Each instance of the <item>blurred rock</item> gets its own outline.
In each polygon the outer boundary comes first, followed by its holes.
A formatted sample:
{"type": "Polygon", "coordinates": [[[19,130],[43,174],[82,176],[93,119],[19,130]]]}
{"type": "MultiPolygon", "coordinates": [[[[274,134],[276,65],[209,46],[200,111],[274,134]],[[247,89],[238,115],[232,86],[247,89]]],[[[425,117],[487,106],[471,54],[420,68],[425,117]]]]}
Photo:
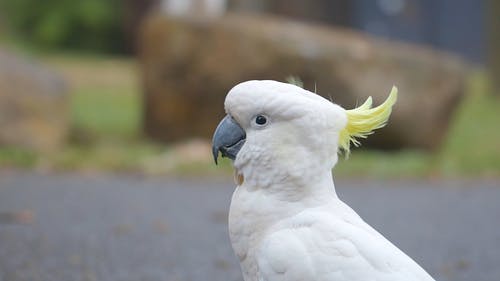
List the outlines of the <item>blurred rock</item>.
{"type": "Polygon", "coordinates": [[[368,139],[368,144],[388,148],[413,147],[432,149],[439,145],[446,133],[451,115],[464,91],[465,70],[461,62],[447,54],[420,47],[372,38],[352,31],[298,23],[278,18],[246,15],[228,15],[219,19],[169,18],[158,15],[151,15],[144,24],[141,36],[140,57],[143,72],[145,112],[145,130],[148,135],[159,140],[174,141],[188,137],[210,137],[217,123],[224,115],[222,103],[226,94],[236,83],[251,79],[270,79],[284,81],[286,77],[293,75],[301,78],[306,88],[325,96],[347,108],[352,108],[372,95],[376,104],[384,100],[393,84],[399,87],[400,97],[388,126],[368,139]]]}
{"type": "Polygon", "coordinates": [[[133,51],[136,53],[138,30],[144,18],[153,10],[158,11],[170,16],[184,16],[189,15],[197,17],[217,17],[223,15],[226,10],[227,0],[123,0],[124,15],[123,26],[129,51],[133,51]]]}
{"type": "Polygon", "coordinates": [[[56,150],[64,141],[68,130],[68,105],[65,85],[61,77],[42,66],[0,49],[0,145],[9,145],[20,146],[42,151],[56,150]]]}
{"type": "Polygon", "coordinates": [[[168,150],[149,159],[144,162],[144,173],[150,175],[166,174],[187,169],[190,167],[201,166],[211,166],[213,163],[213,159],[209,152],[211,149],[211,144],[209,141],[200,139],[190,139],[192,140],[187,140],[174,144],[170,145],[168,150]]]}

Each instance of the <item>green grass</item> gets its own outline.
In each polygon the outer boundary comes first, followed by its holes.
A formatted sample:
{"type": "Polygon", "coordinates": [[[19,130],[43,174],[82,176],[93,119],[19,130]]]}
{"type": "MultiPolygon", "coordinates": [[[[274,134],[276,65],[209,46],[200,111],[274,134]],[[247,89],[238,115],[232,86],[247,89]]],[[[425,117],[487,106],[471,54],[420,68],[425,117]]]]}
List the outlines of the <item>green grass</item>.
{"type": "MultiPolygon", "coordinates": [[[[212,164],[208,150],[206,158],[186,160],[178,156],[176,146],[153,143],[142,136],[141,126],[142,108],[140,90],[136,63],[131,58],[109,57],[69,54],[43,55],[41,60],[65,75],[70,89],[71,129],[69,143],[57,153],[38,153],[24,149],[8,147],[0,147],[0,167],[36,168],[40,167],[55,170],[130,171],[149,174],[209,174],[230,173],[232,169],[229,161],[223,161],[217,168],[212,164]]],[[[338,177],[417,178],[440,177],[500,177],[500,132],[498,125],[499,121],[500,99],[488,94],[487,83],[482,73],[472,74],[465,98],[455,114],[447,137],[440,150],[430,153],[424,151],[406,150],[388,152],[354,149],[348,160],[341,157],[334,173],[338,177]]]]}
{"type": "Polygon", "coordinates": [[[57,170],[127,171],[144,172],[144,163],[149,159],[163,152],[165,146],[146,140],[142,135],[141,127],[142,119],[142,106],[135,62],[129,58],[122,58],[87,56],[77,56],[67,55],[47,56],[42,59],[66,75],[70,89],[70,111],[71,129],[69,138],[70,142],[60,153],[46,155],[42,157],[51,168],[57,170]]]}
{"type": "Polygon", "coordinates": [[[141,108],[138,95],[130,91],[116,92],[110,90],[95,88],[96,89],[89,88],[85,89],[80,89],[75,91],[71,99],[71,104],[72,124],[75,128],[83,130],[97,136],[112,136],[129,138],[135,136],[140,132],[141,118],[140,112],[141,108]]]}
{"type": "Polygon", "coordinates": [[[339,161],[337,165],[334,169],[334,174],[343,177],[358,177],[383,178],[397,178],[420,177],[426,177],[431,175],[434,160],[432,156],[422,151],[406,150],[395,152],[387,152],[367,150],[359,149],[361,150],[353,150],[349,158],[339,157],[339,161]]]}
{"type": "Polygon", "coordinates": [[[163,152],[161,146],[145,142],[120,142],[115,140],[113,141],[101,141],[92,145],[83,145],[73,144],[69,145],[60,153],[49,155],[45,155],[45,159],[48,160],[53,170],[66,171],[76,170],[87,171],[107,171],[136,172],[140,173],[144,172],[143,165],[148,158],[163,152]]]}
{"type": "Polygon", "coordinates": [[[79,132],[83,131],[90,134],[94,137],[100,138],[105,137],[133,138],[140,134],[142,104],[140,98],[136,66],[134,61],[129,58],[120,58],[88,56],[59,55],[43,57],[44,62],[48,63],[64,74],[69,82],[70,92],[70,102],[71,124],[72,128],[79,132]]]}
{"type": "Polygon", "coordinates": [[[439,156],[439,168],[444,175],[458,176],[459,175],[473,175],[494,176],[500,174],[500,96],[496,96],[488,95],[489,91],[487,87],[487,82],[483,75],[476,74],[471,77],[471,81],[469,85],[468,94],[458,110],[454,122],[451,127],[449,135],[443,147],[439,156]]]}
{"type": "Polygon", "coordinates": [[[38,159],[38,155],[33,151],[21,148],[15,147],[7,146],[5,147],[0,147],[0,167],[23,167],[30,168],[34,167],[38,159]]]}

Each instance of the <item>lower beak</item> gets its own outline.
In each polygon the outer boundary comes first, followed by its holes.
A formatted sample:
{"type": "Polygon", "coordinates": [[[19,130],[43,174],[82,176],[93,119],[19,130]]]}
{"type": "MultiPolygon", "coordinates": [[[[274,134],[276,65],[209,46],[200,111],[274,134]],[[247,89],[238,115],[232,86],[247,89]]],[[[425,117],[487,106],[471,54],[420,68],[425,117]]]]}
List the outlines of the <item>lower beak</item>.
{"type": "Polygon", "coordinates": [[[215,163],[217,164],[218,157],[220,151],[223,157],[229,158],[233,160],[236,158],[237,154],[245,142],[246,138],[246,133],[241,127],[230,115],[226,115],[216,128],[212,141],[212,150],[215,163]]]}

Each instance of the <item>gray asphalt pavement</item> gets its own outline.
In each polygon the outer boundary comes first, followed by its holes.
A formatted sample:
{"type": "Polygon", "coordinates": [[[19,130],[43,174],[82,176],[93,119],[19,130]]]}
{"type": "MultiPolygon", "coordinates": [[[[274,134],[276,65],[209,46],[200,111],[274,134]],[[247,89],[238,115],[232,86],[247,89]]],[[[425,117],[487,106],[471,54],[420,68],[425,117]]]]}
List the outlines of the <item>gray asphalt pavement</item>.
{"type": "MultiPolygon", "coordinates": [[[[226,218],[233,186],[230,180],[181,180],[161,178],[152,179],[124,176],[43,175],[0,172],[0,281],[40,280],[61,281],[97,280],[108,281],[164,281],[242,280],[237,262],[231,250],[228,238],[226,218]]],[[[438,280],[471,281],[500,281],[500,183],[492,181],[413,182],[397,181],[382,182],[355,181],[336,182],[338,194],[372,225],[418,262],[438,280]]]]}

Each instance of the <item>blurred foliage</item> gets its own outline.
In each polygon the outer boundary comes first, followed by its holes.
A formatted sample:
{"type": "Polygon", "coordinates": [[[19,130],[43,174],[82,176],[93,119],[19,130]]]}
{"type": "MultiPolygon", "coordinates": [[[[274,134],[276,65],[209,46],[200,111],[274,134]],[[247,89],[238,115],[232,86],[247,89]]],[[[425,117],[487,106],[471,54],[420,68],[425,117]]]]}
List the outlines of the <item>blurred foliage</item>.
{"type": "Polygon", "coordinates": [[[122,29],[123,5],[121,0],[87,0],[83,1],[61,0],[0,0],[0,16],[14,38],[31,44],[40,49],[72,49],[105,52],[124,52],[124,34],[122,29]]]}

